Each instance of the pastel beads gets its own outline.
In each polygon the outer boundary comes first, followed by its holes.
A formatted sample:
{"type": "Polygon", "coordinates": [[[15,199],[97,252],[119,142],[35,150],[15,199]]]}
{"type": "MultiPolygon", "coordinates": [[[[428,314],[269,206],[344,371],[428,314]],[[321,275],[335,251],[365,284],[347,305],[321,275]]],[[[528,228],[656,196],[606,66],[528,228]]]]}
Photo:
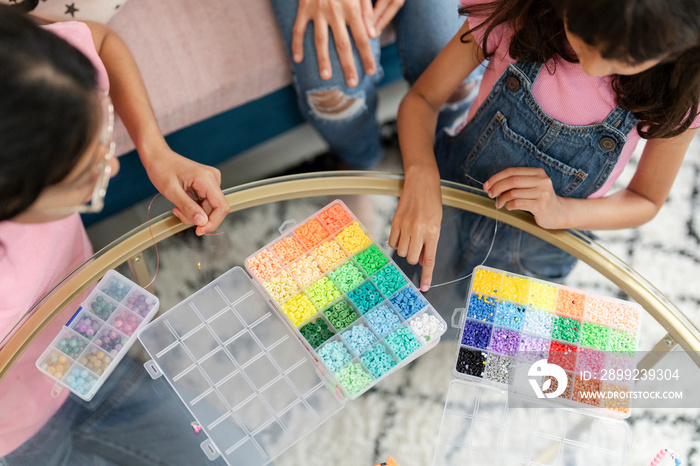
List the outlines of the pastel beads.
{"type": "Polygon", "coordinates": [[[86,312],[83,312],[78,320],[70,326],[80,335],[88,340],[92,340],[96,333],[104,323],[101,320],[94,316],[93,316],[86,312]]]}
{"type": "Polygon", "coordinates": [[[73,368],[66,377],[65,381],[71,389],[83,395],[87,395],[92,389],[97,382],[97,377],[87,369],[73,368]]]}
{"type": "Polygon", "coordinates": [[[322,224],[326,226],[331,233],[335,233],[354,220],[352,218],[348,213],[340,204],[335,204],[330,207],[322,211],[318,216],[318,217],[322,224]]]}
{"type": "Polygon", "coordinates": [[[347,256],[340,246],[336,241],[326,241],[317,247],[313,252],[320,267],[326,270],[330,269],[346,258],[347,256]]]}
{"type": "Polygon", "coordinates": [[[355,254],[363,248],[371,243],[370,238],[366,235],[357,222],[354,222],[342,230],[337,236],[338,241],[346,250],[352,254],[355,254]]]}
{"type": "Polygon", "coordinates": [[[300,239],[305,246],[310,249],[328,237],[329,235],[328,231],[315,219],[311,219],[311,220],[297,228],[295,231],[296,236],[300,239]]]}
{"type": "Polygon", "coordinates": [[[366,319],[373,329],[380,337],[384,337],[400,325],[400,319],[387,305],[380,305],[366,315],[366,319]]]}
{"type": "Polygon", "coordinates": [[[110,279],[106,285],[102,285],[100,289],[105,295],[109,296],[117,301],[121,301],[124,299],[131,288],[131,286],[114,277],[110,279]]]}
{"type": "Polygon", "coordinates": [[[408,327],[400,327],[386,337],[385,342],[386,344],[401,361],[417,350],[420,349],[421,345],[417,338],[408,327]]]}
{"type": "Polygon", "coordinates": [[[86,353],[82,355],[78,362],[83,366],[84,366],[98,376],[104,372],[112,361],[112,357],[108,353],[93,346],[91,346],[86,353]]]}
{"type": "Polygon", "coordinates": [[[356,260],[368,275],[371,275],[383,267],[388,264],[388,259],[379,249],[376,245],[372,244],[372,245],[355,256],[356,260]]]}
{"type": "Polygon", "coordinates": [[[128,338],[115,331],[108,328],[104,328],[99,331],[96,337],[93,341],[96,345],[102,348],[112,355],[117,355],[118,353],[127,342],[128,338]]]}
{"type": "Polygon", "coordinates": [[[318,309],[322,309],[341,296],[341,293],[329,279],[325,277],[323,277],[309,286],[306,290],[306,292],[312,302],[318,309]]]}
{"type": "Polygon", "coordinates": [[[116,304],[113,303],[107,300],[101,295],[97,295],[94,299],[89,306],[90,310],[97,316],[105,319],[109,317],[116,308],[116,304]]]}
{"type": "Polygon", "coordinates": [[[361,357],[361,361],[369,371],[375,378],[379,378],[387,372],[397,365],[397,361],[388,353],[386,348],[383,344],[379,343],[369,350],[361,357]]]}
{"type": "Polygon", "coordinates": [[[155,300],[139,292],[135,292],[130,295],[125,304],[126,307],[138,313],[142,317],[146,317],[151,311],[155,305],[155,300]]]}
{"type": "Polygon", "coordinates": [[[367,374],[359,363],[352,363],[334,374],[342,386],[346,389],[349,394],[353,395],[358,393],[373,382],[373,379],[367,374]]]}
{"type": "Polygon", "coordinates": [[[109,323],[115,327],[119,331],[127,336],[132,336],[138,327],[142,320],[135,315],[129,312],[124,310],[116,314],[111,318],[109,323]]]}
{"type": "Polygon", "coordinates": [[[498,328],[493,331],[490,348],[495,352],[506,355],[514,355],[518,348],[520,339],[518,333],[513,331],[502,328],[498,328]]]}
{"type": "Polygon", "coordinates": [[[348,302],[343,300],[331,306],[331,307],[324,311],[325,316],[334,327],[338,330],[343,330],[349,325],[356,321],[359,317],[355,312],[348,302]]]}
{"type": "Polygon", "coordinates": [[[288,299],[298,291],[299,291],[299,287],[287,271],[284,271],[263,284],[265,288],[275,301],[282,303],[288,299]]]}
{"type": "Polygon", "coordinates": [[[326,323],[323,319],[320,318],[315,321],[307,324],[300,328],[300,332],[312,346],[315,349],[335,334],[331,331],[326,323]]]}
{"type": "Polygon", "coordinates": [[[375,273],[371,277],[372,281],[385,296],[390,296],[401,288],[407,283],[402,274],[392,265],[388,265],[375,273]]]}
{"type": "Polygon", "coordinates": [[[409,326],[414,333],[420,337],[426,342],[428,342],[437,337],[446,331],[446,325],[434,316],[427,313],[425,313],[420,316],[414,318],[409,321],[409,326]]]}
{"type": "Polygon", "coordinates": [[[322,275],[322,272],[313,256],[304,256],[296,262],[290,265],[289,270],[293,277],[304,287],[309,285],[322,275]]]}
{"type": "Polygon", "coordinates": [[[266,281],[279,272],[283,267],[271,252],[267,250],[264,250],[250,258],[246,261],[246,265],[250,271],[258,277],[262,281],[266,281]]]}
{"type": "Polygon", "coordinates": [[[374,285],[370,282],[366,281],[356,289],[346,293],[363,315],[376,305],[384,299],[374,285]]]}
{"type": "Polygon", "coordinates": [[[582,345],[602,350],[606,350],[610,331],[609,327],[604,326],[587,322],[583,322],[582,327],[580,343],[582,345]]]}
{"type": "Polygon", "coordinates": [[[338,341],[330,341],[318,350],[318,354],[331,372],[336,372],[349,363],[352,359],[352,357],[343,343],[338,341]]]}
{"type": "Polygon", "coordinates": [[[51,375],[60,380],[66,374],[73,362],[73,361],[64,354],[57,351],[53,351],[45,358],[40,367],[51,375]]]}
{"type": "Polygon", "coordinates": [[[61,338],[57,343],[59,349],[65,354],[69,356],[74,359],[77,358],[87,345],[86,341],[77,335],[73,335],[73,336],[61,338]]]}
{"type": "Polygon", "coordinates": [[[555,315],[548,312],[536,309],[529,309],[526,311],[525,320],[522,329],[524,331],[545,336],[551,336],[552,329],[555,315]]]}
{"type": "Polygon", "coordinates": [[[353,326],[351,329],[344,331],[341,335],[350,348],[354,350],[357,353],[362,353],[371,345],[377,342],[377,340],[375,336],[368,328],[361,324],[353,326]]]}
{"type": "Polygon", "coordinates": [[[283,265],[287,265],[302,255],[305,251],[304,246],[294,237],[287,237],[276,243],[271,248],[277,256],[283,265]]]}
{"type": "Polygon", "coordinates": [[[282,306],[282,310],[289,318],[296,327],[317,312],[317,310],[309,298],[304,293],[299,293],[285,302],[282,306]]]}
{"type": "Polygon", "coordinates": [[[351,262],[347,262],[347,263],[339,267],[335,270],[329,272],[329,275],[335,284],[345,293],[357,287],[365,278],[360,270],[351,262]]]}
{"type": "Polygon", "coordinates": [[[391,295],[390,301],[398,310],[401,315],[404,319],[407,319],[421,310],[428,304],[413,288],[405,288],[392,296],[391,295]]]}

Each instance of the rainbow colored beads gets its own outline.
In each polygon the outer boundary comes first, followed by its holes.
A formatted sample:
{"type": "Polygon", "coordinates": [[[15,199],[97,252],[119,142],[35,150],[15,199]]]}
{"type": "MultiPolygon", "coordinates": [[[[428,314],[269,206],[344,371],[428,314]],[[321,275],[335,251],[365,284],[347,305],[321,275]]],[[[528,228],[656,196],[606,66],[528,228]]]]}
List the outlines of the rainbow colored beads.
{"type": "Polygon", "coordinates": [[[395,368],[404,364],[432,346],[447,329],[447,325],[390,258],[370,237],[364,228],[340,201],[335,201],[322,209],[247,258],[245,262],[248,271],[274,301],[273,305],[296,329],[298,338],[307,340],[306,349],[332,373],[336,384],[342,387],[346,396],[355,397],[395,368]]]}

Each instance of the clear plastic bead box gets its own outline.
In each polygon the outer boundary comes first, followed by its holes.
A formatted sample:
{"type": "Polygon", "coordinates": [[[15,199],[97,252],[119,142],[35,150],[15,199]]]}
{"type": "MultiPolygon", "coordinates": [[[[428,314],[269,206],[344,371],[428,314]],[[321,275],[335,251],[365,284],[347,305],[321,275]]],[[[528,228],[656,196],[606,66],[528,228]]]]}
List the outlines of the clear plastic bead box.
{"type": "Polygon", "coordinates": [[[155,296],[114,270],[109,270],[52,342],[37,360],[36,365],[39,370],[57,381],[57,385],[68,389],[84,400],[90,401],[135,341],[138,331],[146,325],[158,311],[159,301],[155,296]]]}
{"type": "MultiPolygon", "coordinates": [[[[466,309],[462,310],[460,339],[456,353],[456,363],[452,371],[457,377],[479,381],[495,387],[507,387],[521,371],[527,371],[534,362],[543,359],[564,369],[568,380],[566,390],[555,399],[558,403],[574,408],[591,408],[617,418],[629,417],[630,402],[622,397],[633,387],[631,381],[623,376],[617,379],[610,377],[611,371],[635,369],[634,354],[638,346],[642,309],[638,304],[603,296],[545,281],[483,266],[474,269],[466,309]],[[583,393],[601,393],[609,396],[591,399],[583,393]]],[[[557,390],[557,380],[551,377],[550,391],[557,390]]]]}
{"type": "Polygon", "coordinates": [[[604,466],[624,466],[630,429],[624,421],[587,415],[576,410],[557,408],[531,401],[524,402],[513,408],[508,402],[509,392],[482,383],[455,379],[450,384],[438,438],[433,466],[604,466]]]}
{"type": "Polygon", "coordinates": [[[435,346],[447,328],[446,323],[393,261],[389,254],[385,254],[372,240],[368,232],[342,201],[335,200],[248,257],[245,262],[247,270],[270,300],[275,309],[314,358],[318,360],[344,395],[351,399],[356,398],[381,380],[435,346]],[[318,346],[313,345],[305,334],[306,326],[323,322],[331,335],[318,346]],[[335,325],[329,314],[336,305],[344,306],[356,315],[356,320],[348,325],[335,325]],[[329,346],[342,347],[351,358],[336,364],[337,360],[329,357],[329,346]],[[351,369],[364,378],[364,383],[349,387],[343,376],[351,369]],[[299,301],[305,301],[308,311],[300,316],[294,316],[288,309],[299,301]],[[337,277],[346,268],[362,275],[356,283],[337,277]],[[373,324],[378,313],[391,317],[394,324],[380,328],[373,324]],[[334,290],[334,294],[314,299],[313,292],[318,285],[334,290]],[[387,362],[384,366],[370,365],[377,353],[387,362]],[[353,331],[367,336],[368,343],[357,344],[353,331]],[[371,292],[377,297],[366,302],[357,297],[371,292]],[[395,343],[406,341],[417,343],[409,349],[395,343]],[[340,258],[332,257],[322,251],[340,251],[340,258]],[[313,239],[303,233],[310,230],[318,233],[313,239]],[[372,263],[371,258],[382,258],[378,263],[372,263]],[[299,270],[313,271],[302,275],[299,270]],[[386,277],[396,278],[394,283],[386,277]],[[411,308],[406,302],[415,303],[411,308]]]}

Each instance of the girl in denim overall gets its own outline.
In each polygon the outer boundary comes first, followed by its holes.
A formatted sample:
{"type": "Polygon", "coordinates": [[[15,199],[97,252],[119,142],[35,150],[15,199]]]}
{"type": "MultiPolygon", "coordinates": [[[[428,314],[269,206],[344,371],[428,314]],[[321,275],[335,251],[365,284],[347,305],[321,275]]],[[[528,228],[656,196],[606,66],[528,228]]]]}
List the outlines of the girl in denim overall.
{"type": "Polygon", "coordinates": [[[449,270],[454,278],[470,272],[487,257],[486,265],[553,280],[564,278],[575,265],[575,258],[540,239],[501,223],[489,255],[495,225],[492,219],[465,212],[444,219],[443,231],[456,236],[438,251],[442,215],[440,178],[482,188],[499,208],[529,211],[542,228],[613,229],[636,227],[652,219],[664,203],[690,142],[700,126],[700,0],[600,0],[585,2],[574,0],[503,0],[490,2],[462,0],[461,14],[470,14],[464,26],[411,88],[401,103],[398,116],[399,137],[405,172],[405,184],[392,225],[389,243],[410,264],[422,264],[420,288],[427,292],[437,259],[441,270],[449,270]],[[437,128],[437,116],[453,89],[485,59],[489,60],[479,94],[465,124],[457,122],[450,128],[437,128]],[[626,188],[605,196],[631,154],[640,136],[648,140],[633,178],[626,188]],[[603,117],[587,122],[592,109],[603,117]],[[496,47],[490,39],[501,37],[496,47]]]}

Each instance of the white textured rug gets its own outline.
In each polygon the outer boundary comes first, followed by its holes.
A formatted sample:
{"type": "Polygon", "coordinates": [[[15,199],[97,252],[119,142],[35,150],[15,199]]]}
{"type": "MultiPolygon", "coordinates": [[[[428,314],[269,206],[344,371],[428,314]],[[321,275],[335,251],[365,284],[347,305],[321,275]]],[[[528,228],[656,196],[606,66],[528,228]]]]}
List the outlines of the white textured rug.
{"type": "MultiPolygon", "coordinates": [[[[326,466],[331,465],[370,466],[392,455],[403,466],[426,466],[432,464],[447,389],[451,380],[455,354],[455,340],[441,342],[438,347],[387,379],[358,399],[348,403],[340,413],[282,455],[274,464],[282,466],[326,466]]],[[[700,322],[700,168],[700,140],[696,138],[688,154],[666,206],[652,222],[638,229],[597,233],[603,246],[625,261],[657,287],[694,322],[700,322]]],[[[171,241],[160,248],[161,266],[155,285],[156,294],[162,297],[161,306],[165,311],[225,271],[208,266],[216,261],[240,265],[247,256],[277,236],[280,218],[304,219],[324,204],[323,199],[256,208],[230,215],[224,226],[225,235],[208,238],[202,242],[186,233],[171,241]],[[203,273],[192,273],[193,266],[201,262],[203,273]],[[181,283],[185,274],[185,289],[174,283],[181,283]],[[257,234],[250,235],[252,224],[257,234]]],[[[700,409],[671,410],[639,409],[627,421],[631,429],[627,465],[647,466],[662,447],[679,452],[685,464],[700,464],[700,409]]],[[[619,289],[584,264],[579,264],[565,283],[570,286],[606,295],[624,298],[619,289]]],[[[386,240],[395,200],[388,198],[374,204],[377,215],[367,221],[378,242],[386,240]]],[[[648,350],[665,334],[665,330],[647,314],[643,318],[640,349],[648,350]]],[[[347,198],[351,209],[363,209],[362,200],[347,198]]],[[[387,161],[386,170],[397,171],[396,154],[387,161]]],[[[631,175],[626,174],[620,184],[625,183],[631,175]]]]}

